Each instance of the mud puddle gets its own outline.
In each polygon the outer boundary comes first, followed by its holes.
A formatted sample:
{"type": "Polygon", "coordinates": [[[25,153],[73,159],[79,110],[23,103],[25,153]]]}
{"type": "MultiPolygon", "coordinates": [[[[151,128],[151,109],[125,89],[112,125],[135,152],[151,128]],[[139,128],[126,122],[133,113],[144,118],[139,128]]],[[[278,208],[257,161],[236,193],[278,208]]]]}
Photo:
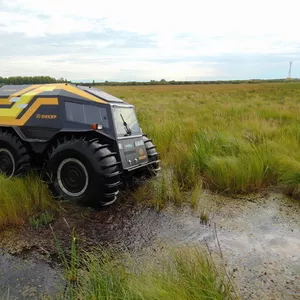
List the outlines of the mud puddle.
{"type": "Polygon", "coordinates": [[[217,196],[207,195],[216,205],[212,221],[206,226],[201,226],[195,218],[187,218],[187,212],[177,217],[180,223],[185,225],[184,231],[178,232],[176,236],[167,236],[177,243],[183,242],[197,244],[205,240],[212,249],[216,248],[219,241],[224,258],[227,263],[229,271],[232,271],[239,288],[242,299],[300,299],[300,202],[289,199],[279,194],[271,194],[267,197],[250,199],[234,199],[217,196]],[[215,224],[217,231],[213,230],[215,224]]]}
{"type": "MultiPolygon", "coordinates": [[[[80,247],[87,250],[94,246],[119,246],[135,252],[155,245],[159,242],[175,244],[206,244],[212,249],[216,249],[218,240],[229,270],[232,271],[239,288],[242,299],[300,299],[300,202],[288,198],[276,193],[271,193],[267,195],[256,195],[250,198],[242,199],[234,199],[211,194],[207,192],[202,195],[200,201],[200,207],[208,211],[210,219],[207,224],[201,224],[198,212],[192,211],[187,208],[178,208],[171,205],[161,212],[128,201],[116,203],[110,207],[97,211],[70,205],[65,205],[65,212],[52,225],[55,234],[65,247],[69,246],[72,228],[74,228],[78,237],[80,247]]],[[[42,286],[51,293],[55,293],[54,282],[58,273],[45,263],[53,261],[57,252],[51,230],[47,227],[37,230],[27,227],[18,232],[6,232],[1,235],[0,246],[9,252],[18,254],[26,252],[26,258],[31,259],[27,264],[26,271],[22,270],[22,262],[1,256],[0,260],[1,274],[0,285],[9,284],[12,290],[17,290],[28,283],[13,279],[16,277],[26,277],[28,281],[33,282],[36,278],[36,284],[31,285],[32,289],[42,286]],[[45,260],[41,265],[36,262],[37,258],[45,260]],[[21,271],[14,270],[14,266],[21,266],[21,271]],[[43,274],[38,279],[37,274],[43,274]]]]}
{"type": "Polygon", "coordinates": [[[43,261],[19,258],[6,253],[0,253],[0,299],[42,299],[43,296],[55,296],[63,287],[62,273],[55,269],[51,268],[48,264],[43,261]]]}

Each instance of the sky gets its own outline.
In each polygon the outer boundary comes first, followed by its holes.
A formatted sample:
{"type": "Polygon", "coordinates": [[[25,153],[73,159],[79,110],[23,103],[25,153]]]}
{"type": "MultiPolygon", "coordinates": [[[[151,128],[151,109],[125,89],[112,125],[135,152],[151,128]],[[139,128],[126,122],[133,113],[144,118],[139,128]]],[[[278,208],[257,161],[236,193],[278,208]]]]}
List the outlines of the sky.
{"type": "Polygon", "coordinates": [[[212,80],[285,78],[288,74],[289,61],[293,61],[292,77],[300,77],[299,5],[297,0],[276,1],[258,0],[247,1],[243,0],[197,0],[174,1],[164,0],[139,1],[135,0],[117,1],[86,0],[82,1],[68,0],[0,0],[0,76],[33,76],[46,75],[58,78],[62,77],[74,81],[92,80],[99,81],[114,81],[185,80],[212,80]]]}

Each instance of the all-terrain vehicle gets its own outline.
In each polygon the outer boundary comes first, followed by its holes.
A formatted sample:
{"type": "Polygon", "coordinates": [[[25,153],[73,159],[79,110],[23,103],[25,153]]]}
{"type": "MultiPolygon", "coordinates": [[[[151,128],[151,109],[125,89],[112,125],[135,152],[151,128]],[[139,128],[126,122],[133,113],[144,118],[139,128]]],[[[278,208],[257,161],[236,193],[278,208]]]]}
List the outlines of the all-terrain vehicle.
{"type": "Polygon", "coordinates": [[[5,85],[0,88],[0,172],[8,177],[26,175],[32,169],[42,170],[46,174],[49,185],[55,197],[87,204],[97,203],[103,206],[111,204],[116,201],[121,185],[132,173],[139,171],[139,174],[157,175],[160,169],[160,160],[155,146],[149,138],[143,133],[138,121],[134,106],[99,89],[87,86],[79,86],[71,84],[45,84],[41,85],[5,85]]]}

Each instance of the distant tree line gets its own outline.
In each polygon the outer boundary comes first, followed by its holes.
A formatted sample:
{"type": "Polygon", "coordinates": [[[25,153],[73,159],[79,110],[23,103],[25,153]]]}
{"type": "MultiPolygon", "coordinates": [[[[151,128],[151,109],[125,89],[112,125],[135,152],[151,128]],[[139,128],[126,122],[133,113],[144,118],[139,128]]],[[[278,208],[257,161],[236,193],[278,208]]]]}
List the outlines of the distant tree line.
{"type": "Polygon", "coordinates": [[[28,84],[38,84],[57,83],[61,83],[68,82],[66,79],[62,78],[56,79],[52,77],[48,76],[23,76],[5,77],[1,77],[0,75],[0,86],[3,85],[7,85],[11,84],[15,85],[28,84]]]}
{"type": "Polygon", "coordinates": [[[112,81],[96,82],[94,80],[89,83],[90,82],[83,82],[79,83],[75,83],[79,85],[91,86],[95,85],[108,86],[131,86],[138,85],[136,86],[145,85],[182,85],[205,84],[243,84],[248,83],[252,84],[257,83],[269,83],[292,82],[300,82],[300,79],[294,78],[296,79],[288,79],[282,78],[284,79],[265,79],[267,80],[262,79],[240,80],[224,80],[190,81],[177,81],[173,80],[169,81],[163,79],[159,81],[155,80],[151,80],[147,82],[139,82],[135,81],[121,82],[112,81]]]}
{"type": "MultiPolygon", "coordinates": [[[[156,80],[151,80],[147,82],[130,81],[124,82],[111,81],[97,82],[96,83],[94,79],[90,82],[75,82],[79,85],[92,86],[98,85],[105,86],[128,86],[155,85],[182,85],[205,84],[227,84],[260,83],[268,83],[291,82],[300,82],[300,79],[296,78],[288,79],[284,78],[282,79],[268,79],[266,80],[262,79],[240,80],[226,80],[188,81],[177,81],[173,80],[169,81],[162,79],[158,81],[156,80]]],[[[73,82],[63,78],[58,78],[58,79],[48,76],[25,76],[3,77],[0,76],[0,86],[8,84],[16,84],[14,85],[23,84],[36,84],[59,83],[71,83],[73,82]]]]}

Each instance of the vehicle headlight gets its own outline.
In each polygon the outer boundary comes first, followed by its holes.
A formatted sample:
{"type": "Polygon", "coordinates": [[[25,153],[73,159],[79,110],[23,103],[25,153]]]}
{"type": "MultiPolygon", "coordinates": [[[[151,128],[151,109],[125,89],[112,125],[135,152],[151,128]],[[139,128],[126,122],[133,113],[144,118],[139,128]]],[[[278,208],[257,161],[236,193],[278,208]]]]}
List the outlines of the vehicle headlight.
{"type": "Polygon", "coordinates": [[[143,146],[144,142],[143,140],[138,140],[134,142],[136,147],[143,146]]]}

